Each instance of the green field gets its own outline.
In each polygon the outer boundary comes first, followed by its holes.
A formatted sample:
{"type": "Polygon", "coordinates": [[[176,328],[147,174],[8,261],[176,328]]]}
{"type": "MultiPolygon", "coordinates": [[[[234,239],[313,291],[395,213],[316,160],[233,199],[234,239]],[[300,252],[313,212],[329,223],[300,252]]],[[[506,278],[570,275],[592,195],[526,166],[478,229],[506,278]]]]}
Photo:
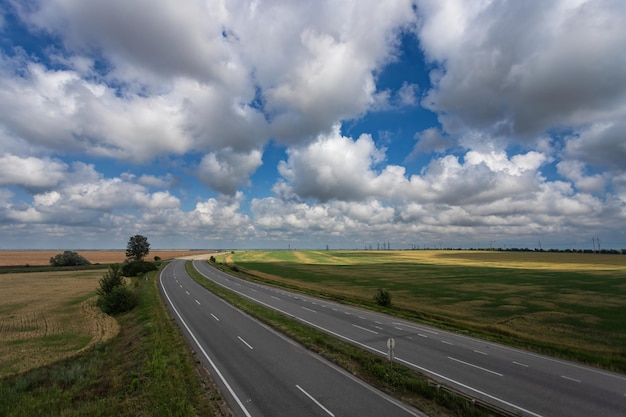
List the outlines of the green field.
{"type": "Polygon", "coordinates": [[[250,251],[231,254],[225,260],[257,278],[352,303],[373,306],[372,298],[377,288],[385,288],[391,292],[393,299],[392,312],[489,338],[622,371],[626,369],[626,255],[531,252],[405,251],[250,251]]]}

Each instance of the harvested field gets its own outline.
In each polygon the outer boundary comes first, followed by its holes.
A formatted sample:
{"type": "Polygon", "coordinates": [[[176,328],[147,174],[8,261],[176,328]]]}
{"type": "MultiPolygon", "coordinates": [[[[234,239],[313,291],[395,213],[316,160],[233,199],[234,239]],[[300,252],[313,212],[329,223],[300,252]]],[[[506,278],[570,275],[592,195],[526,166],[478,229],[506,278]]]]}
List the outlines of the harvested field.
{"type": "MultiPolygon", "coordinates": [[[[6,250],[8,251],[0,251],[0,267],[7,266],[47,266],[51,257],[63,252],[63,250],[52,250],[54,251],[42,250],[16,251],[6,250]]],[[[87,251],[77,250],[76,252],[94,264],[122,263],[125,259],[125,250],[117,250],[87,251]]],[[[163,260],[203,253],[202,251],[178,250],[154,250],[149,253],[147,260],[152,260],[155,256],[159,256],[163,260]]]]}
{"type": "Polygon", "coordinates": [[[75,355],[99,342],[110,339],[118,333],[119,327],[115,319],[102,313],[95,305],[95,292],[103,271],[69,271],[8,274],[0,275],[0,335],[0,376],[22,372],[75,355]]]}

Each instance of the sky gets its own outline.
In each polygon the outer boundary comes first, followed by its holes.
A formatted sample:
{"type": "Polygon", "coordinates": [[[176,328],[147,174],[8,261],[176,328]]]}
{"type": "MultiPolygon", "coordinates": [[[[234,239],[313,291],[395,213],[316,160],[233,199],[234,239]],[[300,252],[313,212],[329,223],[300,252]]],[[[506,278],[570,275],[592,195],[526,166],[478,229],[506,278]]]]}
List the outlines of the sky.
{"type": "Polygon", "coordinates": [[[559,249],[626,248],[626,4],[623,0],[392,0],[304,0],[300,1],[190,0],[0,0],[0,249],[123,249],[133,234],[145,235],[153,248],[311,249],[418,248],[526,248],[559,249]]]}

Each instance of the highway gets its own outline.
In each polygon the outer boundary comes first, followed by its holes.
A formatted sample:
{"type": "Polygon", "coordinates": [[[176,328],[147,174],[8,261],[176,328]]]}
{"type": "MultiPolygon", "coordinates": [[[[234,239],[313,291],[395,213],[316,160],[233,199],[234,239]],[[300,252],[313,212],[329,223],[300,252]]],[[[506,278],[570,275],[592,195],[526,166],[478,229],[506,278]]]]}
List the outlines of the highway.
{"type": "Polygon", "coordinates": [[[353,416],[378,417],[382,416],[419,417],[424,415],[376,390],[237,309],[197,284],[185,271],[185,260],[175,260],[164,268],[159,277],[160,288],[173,316],[215,380],[236,416],[245,417],[270,416],[310,416],[325,417],[353,416]]]}
{"type": "Polygon", "coordinates": [[[295,318],[307,324],[381,355],[387,355],[387,340],[392,337],[395,342],[394,355],[396,361],[419,370],[439,382],[520,416],[547,417],[587,417],[591,416],[618,417],[626,416],[626,375],[606,371],[476,339],[374,312],[246,281],[221,272],[204,261],[197,260],[192,263],[202,275],[242,296],[295,318]]]}

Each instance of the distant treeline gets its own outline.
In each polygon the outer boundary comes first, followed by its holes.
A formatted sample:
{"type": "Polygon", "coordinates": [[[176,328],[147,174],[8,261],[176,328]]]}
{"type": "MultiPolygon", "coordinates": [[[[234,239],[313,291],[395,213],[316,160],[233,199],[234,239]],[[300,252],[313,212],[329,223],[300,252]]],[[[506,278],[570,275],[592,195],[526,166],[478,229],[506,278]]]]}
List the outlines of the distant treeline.
{"type": "Polygon", "coordinates": [[[626,249],[603,249],[599,250],[585,249],[559,249],[515,248],[451,248],[453,247],[445,248],[431,248],[426,247],[422,248],[414,248],[409,250],[451,250],[460,251],[464,250],[473,251],[495,251],[518,252],[544,252],[565,253],[606,254],[614,254],[618,255],[622,254],[626,254],[626,249]]]}

